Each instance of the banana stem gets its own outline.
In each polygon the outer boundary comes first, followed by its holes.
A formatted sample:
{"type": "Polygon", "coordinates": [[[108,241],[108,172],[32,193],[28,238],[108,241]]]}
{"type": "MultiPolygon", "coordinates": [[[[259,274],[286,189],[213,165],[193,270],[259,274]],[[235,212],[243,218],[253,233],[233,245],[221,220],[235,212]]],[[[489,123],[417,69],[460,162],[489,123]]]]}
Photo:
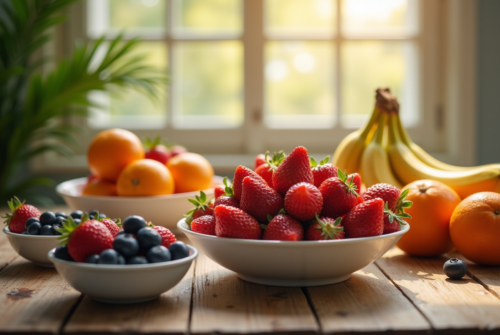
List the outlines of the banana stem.
{"type": "Polygon", "coordinates": [[[372,129],[375,124],[377,123],[380,113],[379,109],[376,107],[375,107],[370,118],[370,119],[364,128],[361,134],[360,133],[360,138],[365,139],[366,139],[368,135],[372,129]]]}
{"type": "Polygon", "coordinates": [[[375,141],[376,143],[381,145],[382,144],[384,135],[385,127],[387,123],[387,118],[388,118],[387,114],[388,113],[382,112],[379,118],[379,122],[378,123],[376,132],[374,136],[375,141]]]}

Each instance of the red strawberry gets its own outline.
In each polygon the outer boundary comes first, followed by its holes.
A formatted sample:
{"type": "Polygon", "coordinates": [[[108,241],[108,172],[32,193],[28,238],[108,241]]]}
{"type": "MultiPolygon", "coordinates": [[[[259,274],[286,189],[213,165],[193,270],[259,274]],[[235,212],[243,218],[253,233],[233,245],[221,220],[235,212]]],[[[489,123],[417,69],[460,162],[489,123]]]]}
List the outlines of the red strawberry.
{"type": "Polygon", "coordinates": [[[273,218],[266,227],[264,231],[263,238],[265,240],[271,240],[294,241],[299,241],[303,240],[304,235],[304,231],[301,223],[290,216],[285,214],[279,214],[273,218]]]}
{"type": "Polygon", "coordinates": [[[41,212],[37,208],[33,206],[20,201],[17,197],[13,197],[10,201],[7,202],[10,209],[11,209],[12,213],[7,213],[2,218],[6,219],[4,222],[9,228],[10,231],[14,233],[21,233],[26,230],[25,225],[26,220],[32,217],[40,218],[41,212]]]}
{"type": "Polygon", "coordinates": [[[189,225],[193,220],[204,215],[213,215],[213,206],[211,202],[212,199],[208,200],[206,194],[202,191],[200,191],[200,196],[196,195],[194,199],[188,199],[188,201],[195,205],[195,208],[191,210],[185,214],[186,219],[186,223],[189,225]]]}
{"type": "Polygon", "coordinates": [[[225,194],[225,186],[223,185],[217,185],[214,189],[214,198],[216,199],[221,196],[225,194]]]}
{"type": "Polygon", "coordinates": [[[171,156],[171,152],[165,145],[161,144],[161,140],[160,136],[158,136],[152,140],[148,138],[145,139],[145,145],[148,150],[147,150],[145,154],[145,158],[155,160],[163,164],[167,163],[171,156]]]}
{"type": "Polygon", "coordinates": [[[242,189],[242,183],[244,178],[246,177],[250,177],[253,179],[259,180],[267,185],[266,181],[261,177],[253,171],[246,167],[240,165],[236,168],[233,183],[233,189],[234,195],[237,199],[241,201],[242,189]]]}
{"type": "Polygon", "coordinates": [[[240,203],[240,208],[247,213],[253,216],[259,223],[266,224],[268,223],[267,215],[275,216],[283,207],[284,201],[280,194],[265,183],[251,178],[250,176],[243,179],[243,191],[240,203]]]}
{"type": "Polygon", "coordinates": [[[363,202],[364,200],[362,196],[358,196],[357,199],[358,201],[357,202],[358,204],[363,202]]]}
{"type": "MultiPolygon", "coordinates": [[[[381,198],[384,202],[388,202],[388,206],[390,210],[394,211],[400,199],[401,194],[400,190],[396,187],[392,185],[384,183],[381,183],[370,186],[363,195],[364,200],[369,200],[377,198],[381,198]]],[[[404,198],[401,200],[404,201],[404,198]]]]}
{"type": "Polygon", "coordinates": [[[206,215],[196,219],[191,222],[191,230],[198,233],[209,235],[214,235],[215,237],[215,217],[211,215],[206,215]]]}
{"type": "MultiPolygon", "coordinates": [[[[121,229],[121,220],[119,219],[116,220],[116,222],[109,218],[103,218],[99,219],[98,220],[106,226],[114,238],[115,238],[121,229]]],[[[97,214],[96,218],[98,216],[97,214]]]]}
{"type": "Polygon", "coordinates": [[[323,206],[323,197],[320,191],[312,184],[302,182],[292,186],[287,192],[284,201],[285,210],[288,214],[301,221],[308,221],[314,219],[316,215],[320,213],[323,206]]]}
{"type": "Polygon", "coordinates": [[[405,219],[403,218],[411,218],[410,214],[404,213],[396,214],[389,209],[388,206],[388,202],[385,202],[384,213],[384,225],[383,234],[387,234],[395,232],[400,231],[401,227],[402,226],[407,224],[407,222],[403,220],[405,219]]]}
{"type": "Polygon", "coordinates": [[[299,146],[292,151],[289,156],[285,158],[281,164],[276,169],[273,174],[273,186],[283,197],[290,187],[300,182],[306,182],[312,184],[314,184],[308,153],[306,148],[299,146]]]}
{"type": "Polygon", "coordinates": [[[375,236],[382,235],[384,228],[384,201],[379,198],[366,201],[354,207],[344,218],[344,225],[346,236],[347,238],[351,238],[375,236]]]}
{"type": "Polygon", "coordinates": [[[347,182],[347,175],[339,169],[338,172],[339,177],[330,178],[324,181],[319,188],[319,189],[323,196],[323,208],[321,214],[323,216],[335,218],[345,215],[353,207],[358,204],[358,195],[355,190],[356,186],[352,182],[347,182]]]}
{"type": "Polygon", "coordinates": [[[225,195],[220,197],[215,200],[214,208],[215,208],[220,205],[224,205],[233,207],[238,208],[240,208],[240,202],[233,196],[227,196],[225,195]]]}
{"type": "Polygon", "coordinates": [[[361,188],[361,176],[357,173],[352,173],[354,174],[349,174],[347,179],[349,183],[352,180],[354,184],[355,186],[356,184],[356,191],[359,195],[361,188]]]}
{"type": "Polygon", "coordinates": [[[221,237],[225,237],[247,239],[259,239],[262,234],[262,229],[257,220],[240,209],[223,205],[221,205],[215,208],[214,213],[216,224],[215,228],[216,236],[221,237]]]}
{"type": "Polygon", "coordinates": [[[266,163],[261,165],[255,169],[256,174],[257,174],[263,178],[270,187],[272,187],[272,181],[273,171],[271,167],[266,163]]]}
{"type": "Polygon", "coordinates": [[[104,250],[113,248],[113,236],[107,227],[102,223],[96,220],[89,219],[87,212],[81,219],[82,223],[77,226],[73,219],[70,217],[63,222],[63,228],[56,229],[63,234],[62,242],[67,244],[69,254],[76,262],[83,262],[91,255],[99,254],[104,250]]]}
{"type": "Polygon", "coordinates": [[[254,171],[261,165],[266,163],[265,156],[264,154],[259,154],[255,157],[254,166],[254,171]]]}
{"type": "Polygon", "coordinates": [[[169,248],[171,244],[177,241],[175,236],[168,228],[161,226],[153,226],[153,229],[157,231],[160,235],[162,239],[162,245],[167,248],[169,248]]]}
{"type": "Polygon", "coordinates": [[[337,172],[337,168],[328,162],[329,160],[329,155],[322,160],[318,164],[313,157],[310,158],[310,162],[312,169],[313,176],[314,182],[314,186],[319,187],[323,181],[329,178],[336,177],[338,176],[337,172]]]}
{"type": "Polygon", "coordinates": [[[308,228],[306,232],[306,240],[319,240],[340,239],[344,239],[344,229],[341,222],[342,218],[335,219],[327,217],[321,217],[321,219],[317,215],[315,221],[308,228]]]}

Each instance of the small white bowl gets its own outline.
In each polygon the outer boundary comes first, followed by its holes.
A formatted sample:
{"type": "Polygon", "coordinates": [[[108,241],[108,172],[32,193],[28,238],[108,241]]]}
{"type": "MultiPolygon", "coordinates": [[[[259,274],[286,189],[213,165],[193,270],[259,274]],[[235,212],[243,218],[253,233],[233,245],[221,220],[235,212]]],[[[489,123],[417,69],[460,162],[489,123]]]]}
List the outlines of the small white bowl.
{"type": "Polygon", "coordinates": [[[48,236],[42,235],[25,235],[11,232],[7,226],[2,230],[7,236],[9,242],[13,248],[19,255],[36,264],[43,267],[54,267],[52,263],[47,257],[47,253],[58,245],[58,239],[59,235],[52,235],[48,236]]]}
{"type": "Polygon", "coordinates": [[[225,238],[197,233],[190,230],[184,219],[178,222],[178,228],[184,232],[192,243],[201,251],[214,261],[226,268],[235,272],[242,279],[254,283],[277,286],[315,286],[332,284],[348,280],[352,273],[365,267],[378,259],[392,247],[409,229],[409,225],[405,225],[400,232],[373,237],[320,241],[273,241],[225,238]]]}
{"type": "MultiPolygon", "coordinates": [[[[160,225],[169,228],[175,228],[178,219],[195,206],[187,200],[196,196],[194,195],[199,195],[199,191],[160,196],[130,197],[106,196],[91,196],[81,195],[82,190],[87,182],[87,178],[78,178],[61,183],[56,187],[56,191],[64,200],[71,210],[80,210],[85,211],[96,210],[107,215],[112,218],[121,218],[122,220],[131,215],[139,215],[156,225],[160,225]]],[[[223,178],[218,176],[214,176],[213,181],[214,186],[222,184],[223,178]]],[[[214,188],[204,190],[208,198],[213,197],[214,188]]]]}
{"type": "Polygon", "coordinates": [[[54,256],[54,250],[48,251],[48,258],[53,262],[58,273],[76,290],[89,296],[98,301],[108,303],[121,304],[138,303],[153,300],[179,283],[189,269],[198,252],[194,247],[189,246],[189,257],[173,261],[149,264],[131,265],[103,265],[72,262],[59,259],[54,256]]]}

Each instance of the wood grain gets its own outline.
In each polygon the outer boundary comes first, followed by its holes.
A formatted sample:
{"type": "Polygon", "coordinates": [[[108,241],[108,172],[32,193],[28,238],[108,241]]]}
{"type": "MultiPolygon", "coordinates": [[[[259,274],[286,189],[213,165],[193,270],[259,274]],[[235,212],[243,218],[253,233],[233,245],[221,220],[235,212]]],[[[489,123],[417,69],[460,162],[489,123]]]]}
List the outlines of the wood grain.
{"type": "Polygon", "coordinates": [[[0,271],[8,264],[14,260],[17,256],[17,254],[11,246],[7,239],[7,237],[3,232],[0,232],[0,271]]]}
{"type": "Polygon", "coordinates": [[[413,334],[426,334],[430,329],[430,325],[421,314],[401,292],[376,266],[372,264],[353,274],[351,278],[345,282],[334,285],[307,288],[308,295],[320,322],[322,331],[326,334],[335,333],[362,332],[373,334],[381,334],[390,331],[401,333],[407,331],[413,334]]]}
{"type": "Polygon", "coordinates": [[[200,253],[195,272],[191,326],[191,334],[204,334],[221,333],[228,334],[286,332],[313,334],[319,330],[317,323],[305,296],[300,288],[290,288],[267,286],[249,283],[238,278],[236,274],[220,266],[200,253]]]}
{"type": "Polygon", "coordinates": [[[482,330],[494,330],[496,334],[500,328],[500,300],[471,278],[467,276],[460,280],[450,280],[444,275],[443,264],[448,259],[443,257],[435,258],[422,258],[407,256],[399,248],[393,248],[376,262],[384,273],[389,276],[404,293],[418,308],[430,322],[436,334],[472,334],[482,330]]]}

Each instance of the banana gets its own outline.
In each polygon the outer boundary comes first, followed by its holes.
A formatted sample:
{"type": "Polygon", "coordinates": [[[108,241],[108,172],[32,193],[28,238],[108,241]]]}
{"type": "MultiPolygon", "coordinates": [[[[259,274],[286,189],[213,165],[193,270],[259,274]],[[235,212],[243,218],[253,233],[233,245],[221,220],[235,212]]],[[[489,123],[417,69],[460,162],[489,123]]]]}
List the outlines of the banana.
{"type": "Polygon", "coordinates": [[[361,174],[364,184],[368,187],[378,183],[388,183],[401,189],[403,186],[395,176],[392,171],[387,153],[383,145],[383,139],[388,117],[386,112],[381,114],[375,134],[371,142],[367,145],[362,154],[361,163],[361,174]]]}
{"type": "Polygon", "coordinates": [[[343,171],[350,173],[360,172],[360,167],[361,155],[365,147],[369,135],[373,133],[372,129],[375,127],[380,113],[379,108],[375,108],[370,119],[364,128],[361,128],[345,137],[340,143],[333,154],[332,164],[343,171]]]}

